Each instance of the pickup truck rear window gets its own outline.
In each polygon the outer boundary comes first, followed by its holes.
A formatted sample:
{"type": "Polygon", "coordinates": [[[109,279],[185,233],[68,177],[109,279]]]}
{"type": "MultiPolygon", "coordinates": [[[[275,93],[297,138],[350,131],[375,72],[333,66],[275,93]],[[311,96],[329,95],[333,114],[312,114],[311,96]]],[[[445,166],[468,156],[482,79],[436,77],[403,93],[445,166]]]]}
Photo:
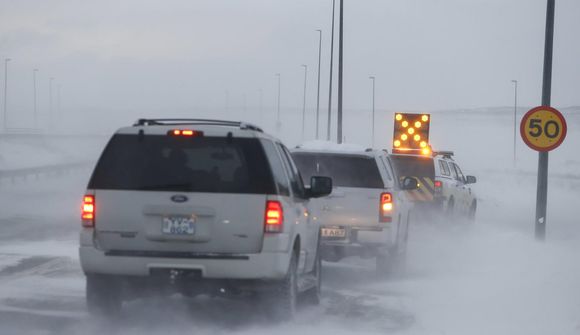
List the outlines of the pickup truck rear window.
{"type": "Polygon", "coordinates": [[[419,177],[423,177],[434,178],[435,176],[434,163],[433,159],[429,157],[413,156],[395,155],[391,155],[391,159],[394,165],[398,175],[402,177],[406,176],[419,177]]]}
{"type": "Polygon", "coordinates": [[[291,154],[304,180],[308,182],[312,176],[326,176],[332,178],[334,186],[361,188],[384,188],[384,184],[379,171],[375,158],[362,156],[333,154],[315,153],[305,153],[300,152],[291,154]]]}
{"type": "Polygon", "coordinates": [[[88,187],[92,189],[193,192],[228,193],[276,194],[276,190],[269,165],[259,139],[245,138],[205,137],[176,137],[160,135],[148,135],[140,137],[136,135],[117,134],[113,136],[103,153],[94,171],[88,187]]]}

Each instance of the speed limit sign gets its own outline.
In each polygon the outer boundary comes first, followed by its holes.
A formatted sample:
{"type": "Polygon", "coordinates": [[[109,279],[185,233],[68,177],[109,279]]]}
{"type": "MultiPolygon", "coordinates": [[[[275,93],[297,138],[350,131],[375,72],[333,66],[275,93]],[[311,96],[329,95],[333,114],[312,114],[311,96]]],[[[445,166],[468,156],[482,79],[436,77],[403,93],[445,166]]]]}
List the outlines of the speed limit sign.
{"type": "Polygon", "coordinates": [[[562,114],[557,110],[551,107],[545,106],[539,106],[528,111],[524,116],[520,125],[520,133],[523,140],[528,146],[534,150],[542,152],[550,151],[558,147],[564,140],[566,136],[567,128],[566,122],[562,114]]]}

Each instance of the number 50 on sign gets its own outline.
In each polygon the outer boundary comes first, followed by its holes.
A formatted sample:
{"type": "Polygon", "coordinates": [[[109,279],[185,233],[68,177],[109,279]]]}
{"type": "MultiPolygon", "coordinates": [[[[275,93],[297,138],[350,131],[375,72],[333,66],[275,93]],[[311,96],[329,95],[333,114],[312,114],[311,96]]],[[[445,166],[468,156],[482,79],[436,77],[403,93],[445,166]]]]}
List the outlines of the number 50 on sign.
{"type": "Polygon", "coordinates": [[[524,116],[520,125],[520,133],[523,140],[528,146],[534,150],[542,152],[550,151],[558,147],[564,140],[566,136],[567,128],[566,122],[562,114],[557,110],[551,107],[545,106],[539,106],[528,111],[524,116]]]}

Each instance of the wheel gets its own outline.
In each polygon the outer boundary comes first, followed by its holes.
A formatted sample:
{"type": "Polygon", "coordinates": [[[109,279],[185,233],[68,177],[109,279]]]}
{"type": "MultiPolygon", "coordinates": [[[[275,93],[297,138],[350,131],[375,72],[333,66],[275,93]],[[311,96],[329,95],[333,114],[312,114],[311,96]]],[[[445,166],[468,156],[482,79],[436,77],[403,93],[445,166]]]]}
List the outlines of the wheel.
{"type": "Polygon", "coordinates": [[[316,281],[316,285],[302,293],[303,300],[306,304],[313,305],[320,305],[321,293],[322,271],[322,267],[320,254],[318,251],[315,260],[314,268],[310,274],[314,276],[316,281]]]}
{"type": "Polygon", "coordinates": [[[285,278],[281,282],[277,284],[272,295],[272,310],[274,318],[278,320],[285,321],[293,319],[296,310],[298,290],[297,283],[297,253],[293,252],[290,262],[288,271],[285,278]]]}
{"type": "Polygon", "coordinates": [[[110,317],[116,316],[120,313],[122,305],[121,291],[120,288],[119,283],[109,276],[87,274],[86,279],[86,298],[87,308],[90,314],[96,314],[101,316],[110,317]]]}
{"type": "Polygon", "coordinates": [[[477,208],[477,203],[474,201],[470,207],[470,209],[468,213],[468,220],[472,222],[475,221],[476,214],[477,208]]]}
{"type": "Polygon", "coordinates": [[[389,274],[391,270],[391,264],[389,255],[379,254],[381,255],[377,255],[376,260],[376,272],[378,276],[385,276],[389,274]]]}
{"type": "Polygon", "coordinates": [[[446,214],[448,218],[452,218],[454,215],[454,199],[452,196],[448,202],[447,208],[446,210],[446,214]]]}

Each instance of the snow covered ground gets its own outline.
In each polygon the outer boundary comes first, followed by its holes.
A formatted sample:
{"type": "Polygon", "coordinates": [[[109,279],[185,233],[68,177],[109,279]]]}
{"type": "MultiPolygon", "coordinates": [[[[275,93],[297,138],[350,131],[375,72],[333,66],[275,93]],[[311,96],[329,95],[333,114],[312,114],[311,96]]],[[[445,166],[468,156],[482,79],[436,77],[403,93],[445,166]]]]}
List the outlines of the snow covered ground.
{"type": "Polygon", "coordinates": [[[443,149],[454,149],[465,173],[478,176],[476,191],[480,199],[477,220],[474,224],[415,222],[411,230],[407,273],[401,276],[382,280],[374,277],[374,262],[353,258],[338,264],[325,264],[322,306],[302,308],[295,322],[279,325],[266,322],[250,302],[203,298],[191,300],[175,297],[134,302],[128,305],[121,319],[111,325],[89,318],[84,309],[84,280],[79,267],[76,246],[79,227],[79,204],[90,171],[80,171],[61,176],[11,183],[6,181],[0,182],[0,334],[101,334],[180,334],[186,332],[201,334],[386,334],[576,334],[580,333],[580,224],[580,161],[573,152],[580,138],[576,116],[570,117],[568,137],[564,145],[551,154],[547,242],[538,244],[533,237],[533,224],[535,209],[536,155],[518,140],[518,161],[514,168],[511,158],[511,138],[509,117],[479,112],[472,115],[445,112],[433,117],[432,140],[443,149]]]}

